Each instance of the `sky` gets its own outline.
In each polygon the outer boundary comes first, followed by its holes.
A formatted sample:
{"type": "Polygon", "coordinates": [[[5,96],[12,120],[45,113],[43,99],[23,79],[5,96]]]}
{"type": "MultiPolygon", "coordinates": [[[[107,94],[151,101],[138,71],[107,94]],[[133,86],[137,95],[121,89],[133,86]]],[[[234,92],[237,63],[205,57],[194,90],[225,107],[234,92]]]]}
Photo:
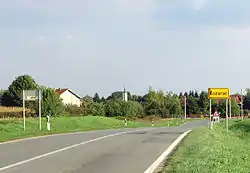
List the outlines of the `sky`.
{"type": "Polygon", "coordinates": [[[242,0],[144,0],[75,0],[10,0],[1,2],[0,9],[0,66],[1,70],[0,77],[0,88],[6,89],[17,76],[27,74],[33,77],[38,84],[56,88],[69,88],[81,95],[92,95],[96,92],[105,97],[113,91],[122,90],[124,86],[133,94],[145,94],[150,86],[157,90],[161,89],[165,91],[184,92],[190,90],[206,90],[210,87],[228,87],[232,92],[239,92],[241,88],[250,87],[250,81],[248,77],[250,66],[250,1],[242,0]]]}

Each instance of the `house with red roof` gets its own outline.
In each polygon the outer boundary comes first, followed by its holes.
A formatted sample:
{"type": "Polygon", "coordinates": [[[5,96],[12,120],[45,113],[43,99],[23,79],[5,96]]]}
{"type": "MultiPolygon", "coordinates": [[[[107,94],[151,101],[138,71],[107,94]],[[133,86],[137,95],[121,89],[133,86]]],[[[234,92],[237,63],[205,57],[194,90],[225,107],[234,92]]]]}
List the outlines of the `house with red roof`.
{"type": "Polygon", "coordinates": [[[55,89],[55,91],[59,96],[60,94],[60,98],[61,98],[63,103],[66,105],[77,105],[79,108],[81,104],[81,96],[71,90],[72,89],[66,88],[57,88],[59,89],[55,89]]]}

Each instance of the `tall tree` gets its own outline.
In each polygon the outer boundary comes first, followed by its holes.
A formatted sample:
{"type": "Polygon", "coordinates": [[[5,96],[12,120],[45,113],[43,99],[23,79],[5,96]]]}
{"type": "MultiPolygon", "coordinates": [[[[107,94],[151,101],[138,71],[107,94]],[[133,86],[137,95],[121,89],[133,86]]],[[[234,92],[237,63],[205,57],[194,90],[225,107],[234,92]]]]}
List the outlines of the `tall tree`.
{"type": "Polygon", "coordinates": [[[181,91],[179,94],[179,98],[182,98],[183,97],[183,93],[181,91]]]}
{"type": "Polygon", "coordinates": [[[194,96],[195,98],[199,99],[199,95],[197,91],[195,91],[194,96]]]}
{"type": "Polygon", "coordinates": [[[100,103],[101,101],[99,96],[98,93],[95,93],[94,98],[93,96],[93,101],[97,103],[100,103]]]}
{"type": "Polygon", "coordinates": [[[54,116],[58,116],[62,114],[64,112],[65,108],[62,102],[62,100],[59,95],[55,93],[54,89],[45,87],[40,87],[40,88],[42,92],[42,115],[44,116],[49,115],[54,116]]]}
{"type": "Polygon", "coordinates": [[[246,95],[244,97],[243,104],[243,108],[249,110],[250,110],[250,88],[248,88],[244,91],[246,91],[246,95]]]}
{"type": "Polygon", "coordinates": [[[237,103],[235,98],[231,100],[231,111],[232,115],[239,115],[240,113],[240,107],[237,103]]]}
{"type": "Polygon", "coordinates": [[[209,104],[208,93],[206,91],[202,91],[200,94],[200,96],[198,101],[198,105],[200,109],[200,111],[204,114],[208,114],[209,112],[209,104]]]}
{"type": "Polygon", "coordinates": [[[31,76],[27,75],[21,75],[23,76],[18,76],[12,83],[8,88],[9,94],[12,104],[12,106],[22,106],[22,90],[34,90],[38,89],[38,86],[35,81],[31,76]]]}
{"type": "Polygon", "coordinates": [[[191,96],[190,95],[187,99],[187,113],[190,114],[199,114],[200,112],[199,107],[197,101],[198,101],[195,97],[191,96]]]}

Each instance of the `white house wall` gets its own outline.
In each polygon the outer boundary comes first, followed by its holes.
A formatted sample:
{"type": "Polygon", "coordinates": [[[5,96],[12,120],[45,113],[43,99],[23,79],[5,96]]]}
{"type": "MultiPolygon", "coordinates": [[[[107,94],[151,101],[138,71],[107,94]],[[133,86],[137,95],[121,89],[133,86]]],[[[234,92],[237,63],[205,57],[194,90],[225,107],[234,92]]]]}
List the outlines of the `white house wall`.
{"type": "Polygon", "coordinates": [[[67,90],[68,91],[63,92],[60,96],[61,100],[62,99],[64,104],[67,105],[67,104],[72,105],[76,105],[80,107],[81,102],[80,99],[73,94],[67,90]]]}

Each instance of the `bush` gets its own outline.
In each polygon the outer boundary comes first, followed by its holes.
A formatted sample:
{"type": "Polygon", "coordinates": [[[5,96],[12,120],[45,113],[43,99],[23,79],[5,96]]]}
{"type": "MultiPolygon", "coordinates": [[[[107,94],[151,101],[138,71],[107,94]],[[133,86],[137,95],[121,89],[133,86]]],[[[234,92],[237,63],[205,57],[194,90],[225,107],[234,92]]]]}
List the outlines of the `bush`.
{"type": "Polygon", "coordinates": [[[82,116],[86,116],[90,115],[95,116],[105,116],[105,111],[103,103],[99,103],[91,102],[91,103],[83,105],[80,107],[79,107],[75,105],[67,105],[65,109],[66,113],[71,114],[69,115],[82,116]]]}
{"type": "Polygon", "coordinates": [[[82,113],[81,108],[75,105],[66,105],[65,108],[65,112],[71,115],[82,115],[82,113]]]}
{"type": "Polygon", "coordinates": [[[140,116],[144,114],[143,107],[140,103],[133,101],[123,102],[125,101],[119,100],[108,100],[105,105],[105,110],[106,116],[111,117],[120,117],[118,116],[127,117],[135,117],[140,116]]]}
{"type": "Polygon", "coordinates": [[[90,104],[89,107],[88,112],[87,110],[88,115],[99,116],[105,116],[105,110],[104,105],[105,104],[101,103],[94,102],[90,104]]]}

